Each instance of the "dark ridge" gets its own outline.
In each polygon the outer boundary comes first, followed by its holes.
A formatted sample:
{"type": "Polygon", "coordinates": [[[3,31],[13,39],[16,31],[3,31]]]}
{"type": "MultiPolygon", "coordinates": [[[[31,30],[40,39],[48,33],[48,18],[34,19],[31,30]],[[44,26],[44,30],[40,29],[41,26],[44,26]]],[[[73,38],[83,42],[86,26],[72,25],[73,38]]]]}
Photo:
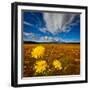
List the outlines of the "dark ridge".
{"type": "Polygon", "coordinates": [[[80,44],[80,42],[39,42],[29,41],[25,41],[22,43],[27,44],[80,44]]]}

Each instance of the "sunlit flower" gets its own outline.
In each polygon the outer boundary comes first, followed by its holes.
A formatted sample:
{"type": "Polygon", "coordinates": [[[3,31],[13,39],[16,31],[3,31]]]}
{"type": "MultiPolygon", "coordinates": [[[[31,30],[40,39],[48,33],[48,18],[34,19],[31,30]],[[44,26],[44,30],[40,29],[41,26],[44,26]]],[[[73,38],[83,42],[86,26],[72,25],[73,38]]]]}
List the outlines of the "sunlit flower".
{"type": "Polygon", "coordinates": [[[46,49],[42,46],[37,46],[37,47],[33,49],[31,53],[32,57],[33,57],[37,59],[41,57],[43,57],[45,50],[46,49]]]}
{"type": "Polygon", "coordinates": [[[60,70],[62,69],[62,65],[61,62],[56,59],[53,61],[53,65],[55,69],[60,70]]]}
{"type": "Polygon", "coordinates": [[[36,61],[34,68],[37,74],[38,73],[42,73],[46,70],[47,64],[47,62],[43,60],[38,60],[40,61],[36,61]]]}

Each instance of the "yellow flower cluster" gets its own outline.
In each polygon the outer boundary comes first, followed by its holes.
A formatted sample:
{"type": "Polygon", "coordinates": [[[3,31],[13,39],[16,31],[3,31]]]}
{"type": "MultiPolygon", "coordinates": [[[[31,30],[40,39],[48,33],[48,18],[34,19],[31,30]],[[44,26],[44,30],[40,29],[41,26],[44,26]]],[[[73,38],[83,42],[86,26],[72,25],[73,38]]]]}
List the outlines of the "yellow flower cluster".
{"type": "Polygon", "coordinates": [[[62,69],[62,65],[61,62],[56,59],[53,61],[53,65],[55,69],[60,70],[62,69]]]}
{"type": "Polygon", "coordinates": [[[37,59],[41,57],[43,57],[45,50],[46,49],[42,46],[37,46],[36,49],[35,47],[31,53],[32,57],[36,58],[37,59]]]}
{"type": "MultiPolygon", "coordinates": [[[[44,60],[39,59],[42,58],[44,56],[45,52],[45,48],[44,47],[40,45],[41,46],[38,46],[32,50],[31,54],[32,56],[33,57],[38,60],[36,62],[34,65],[34,69],[36,74],[44,73],[44,71],[47,72],[46,69],[47,67],[49,70],[47,62],[44,60]]],[[[60,70],[62,69],[62,65],[60,61],[56,59],[52,61],[54,62],[52,64],[55,69],[60,70]]]]}
{"type": "Polygon", "coordinates": [[[43,60],[38,60],[40,61],[36,61],[34,69],[36,70],[36,73],[43,73],[43,71],[45,71],[47,66],[47,62],[43,60]]]}

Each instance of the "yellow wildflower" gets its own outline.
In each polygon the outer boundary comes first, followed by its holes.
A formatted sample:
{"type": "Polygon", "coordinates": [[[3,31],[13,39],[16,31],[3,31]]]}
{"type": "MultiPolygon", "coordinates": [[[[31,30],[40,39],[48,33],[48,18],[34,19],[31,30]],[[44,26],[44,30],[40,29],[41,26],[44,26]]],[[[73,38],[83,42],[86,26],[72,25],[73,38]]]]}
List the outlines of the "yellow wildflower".
{"type": "Polygon", "coordinates": [[[45,50],[46,49],[42,46],[37,46],[36,49],[35,47],[31,53],[32,57],[36,58],[37,59],[41,57],[43,57],[45,50]]]}
{"type": "Polygon", "coordinates": [[[62,65],[61,62],[56,59],[53,61],[53,65],[55,69],[60,70],[62,69],[62,65]]]}
{"type": "Polygon", "coordinates": [[[34,69],[36,70],[36,73],[43,73],[43,71],[45,71],[47,66],[47,62],[43,60],[38,60],[40,61],[36,61],[34,69]]]}

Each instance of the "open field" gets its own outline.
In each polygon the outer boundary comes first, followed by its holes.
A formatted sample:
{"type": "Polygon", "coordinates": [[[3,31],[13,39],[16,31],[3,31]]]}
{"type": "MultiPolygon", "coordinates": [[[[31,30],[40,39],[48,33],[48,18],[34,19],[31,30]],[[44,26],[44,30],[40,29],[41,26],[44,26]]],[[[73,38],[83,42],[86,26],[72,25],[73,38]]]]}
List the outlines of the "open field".
{"type": "Polygon", "coordinates": [[[24,59],[23,63],[24,61],[23,70],[23,77],[27,77],[42,76],[47,76],[62,75],[79,75],[80,73],[80,44],[25,44],[23,45],[24,53],[24,59]]]}

